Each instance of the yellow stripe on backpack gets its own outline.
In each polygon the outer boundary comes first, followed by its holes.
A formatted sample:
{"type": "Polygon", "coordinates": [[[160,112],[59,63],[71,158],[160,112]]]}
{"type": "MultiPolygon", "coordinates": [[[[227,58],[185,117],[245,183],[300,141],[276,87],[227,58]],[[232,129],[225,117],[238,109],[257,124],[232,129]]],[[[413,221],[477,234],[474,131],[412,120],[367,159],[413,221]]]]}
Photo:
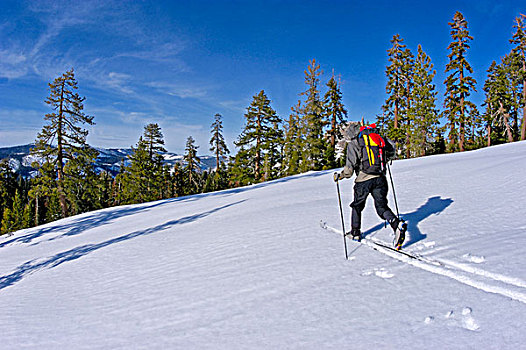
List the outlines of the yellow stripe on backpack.
{"type": "Polygon", "coordinates": [[[370,146],[380,146],[368,135],[362,135],[365,143],[366,149],[368,156],[369,164],[370,166],[375,164],[375,159],[373,151],[370,148],[370,146]]]}

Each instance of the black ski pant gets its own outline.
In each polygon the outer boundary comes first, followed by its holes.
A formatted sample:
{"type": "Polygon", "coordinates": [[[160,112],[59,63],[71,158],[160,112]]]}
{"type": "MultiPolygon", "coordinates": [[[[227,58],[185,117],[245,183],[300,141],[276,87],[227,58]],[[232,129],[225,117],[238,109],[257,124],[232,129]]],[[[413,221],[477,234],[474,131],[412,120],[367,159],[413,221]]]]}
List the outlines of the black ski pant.
{"type": "Polygon", "coordinates": [[[388,184],[385,175],[362,182],[356,182],[354,186],[354,193],[353,202],[350,204],[351,208],[351,223],[352,229],[361,229],[361,214],[365,206],[368,195],[372,194],[376,211],[381,218],[391,223],[393,219],[396,219],[396,216],[388,206],[387,194],[388,192],[388,184]]]}

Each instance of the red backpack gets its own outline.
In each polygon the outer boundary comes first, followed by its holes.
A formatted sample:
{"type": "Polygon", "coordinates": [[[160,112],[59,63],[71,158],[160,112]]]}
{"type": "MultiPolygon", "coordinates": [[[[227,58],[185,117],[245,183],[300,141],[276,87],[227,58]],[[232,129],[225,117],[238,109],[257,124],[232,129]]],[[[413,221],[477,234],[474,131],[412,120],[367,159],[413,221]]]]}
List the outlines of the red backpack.
{"type": "Polygon", "coordinates": [[[358,135],[358,143],[361,149],[361,171],[368,174],[377,175],[385,174],[387,160],[385,148],[386,146],[386,141],[379,135],[375,123],[367,126],[362,126],[358,135]]]}

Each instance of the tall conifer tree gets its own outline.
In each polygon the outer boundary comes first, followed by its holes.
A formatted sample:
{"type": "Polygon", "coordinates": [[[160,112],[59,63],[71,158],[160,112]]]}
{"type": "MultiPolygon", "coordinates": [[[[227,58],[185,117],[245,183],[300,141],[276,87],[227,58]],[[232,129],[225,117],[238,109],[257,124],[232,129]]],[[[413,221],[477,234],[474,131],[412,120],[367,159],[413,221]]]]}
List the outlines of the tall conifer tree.
{"type": "Polygon", "coordinates": [[[331,78],[327,84],[328,90],[324,97],[325,112],[327,115],[327,119],[329,123],[328,137],[330,142],[327,148],[327,152],[326,160],[328,168],[333,168],[337,166],[335,151],[336,143],[341,137],[340,128],[347,118],[347,111],[343,104],[341,91],[333,73],[331,78]]]}
{"type": "Polygon", "coordinates": [[[516,30],[509,42],[515,45],[512,51],[512,53],[518,56],[520,62],[519,65],[519,79],[522,92],[520,103],[522,107],[522,115],[521,136],[521,140],[526,140],[526,26],[525,22],[526,18],[526,15],[522,14],[516,18],[516,23],[514,27],[516,30]]]}
{"type": "Polygon", "coordinates": [[[160,126],[156,123],[149,123],[144,127],[143,140],[145,142],[149,155],[150,159],[154,160],[155,156],[161,153],[164,153],[168,151],[164,147],[165,141],[164,143],[164,138],[160,126]]]}
{"type": "Polygon", "coordinates": [[[468,99],[472,91],[476,91],[476,80],[468,74],[473,74],[473,69],[467,61],[466,56],[467,51],[470,47],[469,43],[473,38],[469,34],[467,21],[460,12],[456,12],[452,22],[448,23],[451,28],[451,36],[453,40],[448,47],[450,51],[448,56],[449,62],[446,66],[446,73],[451,74],[445,79],[446,88],[444,104],[445,109],[444,114],[448,121],[447,127],[448,127],[450,142],[450,151],[454,150],[458,145],[458,150],[464,151],[466,146],[466,135],[475,122],[474,118],[478,117],[478,112],[476,106],[468,99]]]}
{"type": "Polygon", "coordinates": [[[197,150],[200,146],[195,145],[195,141],[191,135],[187,139],[184,158],[186,165],[183,171],[186,173],[188,194],[198,193],[200,185],[199,180],[199,165],[200,159],[197,155],[197,150]]]}
{"type": "Polygon", "coordinates": [[[410,158],[411,142],[411,131],[413,127],[412,122],[417,116],[413,114],[414,110],[413,105],[413,91],[415,83],[414,81],[415,77],[414,70],[415,65],[414,56],[410,49],[406,48],[404,51],[402,59],[403,64],[402,67],[403,89],[404,108],[402,115],[400,128],[403,135],[405,135],[405,152],[406,158],[410,158]]]}
{"type": "Polygon", "coordinates": [[[64,188],[69,205],[69,209],[72,215],[74,215],[98,209],[102,209],[98,202],[97,196],[98,178],[95,169],[95,162],[98,152],[86,145],[84,149],[67,163],[64,168],[65,179],[64,182],[64,188]]]}
{"type": "Polygon", "coordinates": [[[410,140],[410,151],[415,156],[423,156],[431,152],[431,146],[438,132],[439,117],[436,107],[436,98],[437,94],[433,80],[436,73],[430,58],[423,50],[420,44],[418,47],[418,52],[414,66],[413,85],[411,97],[412,102],[410,106],[410,126],[408,133],[410,140]]]}
{"type": "Polygon", "coordinates": [[[81,97],[76,91],[78,88],[78,83],[75,77],[73,68],[58,77],[49,85],[50,95],[45,102],[55,111],[45,115],[45,119],[48,123],[37,136],[35,151],[41,156],[45,157],[50,156],[54,159],[55,167],[57,171],[58,191],[63,217],[67,216],[67,211],[66,194],[64,190],[64,168],[66,161],[73,158],[87,149],[86,138],[89,132],[81,127],[82,124],[94,125],[93,116],[89,116],[83,113],[85,97],[81,97]]]}
{"type": "Polygon", "coordinates": [[[222,168],[221,164],[223,159],[226,155],[230,153],[230,152],[226,144],[224,139],[223,132],[222,118],[221,114],[217,113],[214,117],[214,121],[211,126],[211,130],[212,136],[210,140],[210,144],[211,146],[210,151],[213,152],[216,158],[216,168],[218,172],[222,168]]]}
{"type": "Polygon", "coordinates": [[[150,123],[144,127],[144,132],[140,137],[136,147],[132,147],[132,153],[129,157],[130,162],[130,166],[125,168],[124,172],[117,177],[121,186],[121,193],[117,197],[125,203],[141,203],[156,200],[162,198],[164,173],[166,170],[164,166],[164,158],[161,153],[167,152],[164,147],[164,139],[160,127],[156,124],[150,123]]]}
{"type": "Polygon", "coordinates": [[[503,63],[496,65],[494,61],[490,67],[488,78],[484,86],[486,97],[485,103],[487,107],[488,116],[484,119],[490,121],[489,125],[497,123],[504,126],[508,141],[509,142],[513,142],[513,136],[510,124],[510,111],[512,107],[513,101],[511,93],[510,84],[506,76],[506,68],[503,63]]]}
{"type": "Polygon", "coordinates": [[[305,97],[304,106],[300,109],[301,117],[304,121],[303,124],[305,128],[304,132],[305,136],[305,155],[302,164],[302,171],[313,170],[319,170],[323,168],[326,143],[323,137],[324,127],[328,124],[326,123],[323,103],[320,97],[320,93],[318,86],[320,81],[319,77],[322,73],[320,66],[313,58],[305,71],[305,83],[307,86],[307,90],[300,94],[305,97]]]}
{"type": "Polygon", "coordinates": [[[283,159],[284,173],[287,175],[293,175],[299,173],[300,171],[302,159],[302,152],[304,149],[304,141],[302,131],[303,129],[301,124],[302,122],[298,112],[301,107],[301,101],[299,101],[295,107],[291,107],[291,113],[284,127],[284,135],[285,139],[284,142],[283,159]]]}
{"type": "Polygon", "coordinates": [[[405,75],[405,51],[406,45],[402,43],[404,41],[399,34],[395,34],[391,41],[392,47],[387,51],[389,64],[386,69],[386,75],[388,80],[386,86],[386,93],[389,95],[383,107],[383,115],[378,117],[378,122],[383,128],[388,130],[387,134],[389,138],[394,139],[397,143],[404,139],[404,133],[401,127],[401,121],[405,105],[404,101],[405,91],[405,85],[407,78],[405,75]]]}
{"type": "MultiPolygon", "coordinates": [[[[279,126],[281,122],[281,118],[275,112],[270,105],[270,101],[262,89],[253,99],[245,114],[246,121],[244,129],[235,144],[240,149],[235,158],[235,163],[232,168],[233,174],[233,181],[245,184],[251,182],[259,182],[264,180],[264,174],[263,167],[266,155],[271,150],[271,146],[280,138],[280,131],[279,126]],[[245,169],[250,169],[248,175],[245,169]]],[[[272,167],[276,164],[268,164],[272,167]]]]}

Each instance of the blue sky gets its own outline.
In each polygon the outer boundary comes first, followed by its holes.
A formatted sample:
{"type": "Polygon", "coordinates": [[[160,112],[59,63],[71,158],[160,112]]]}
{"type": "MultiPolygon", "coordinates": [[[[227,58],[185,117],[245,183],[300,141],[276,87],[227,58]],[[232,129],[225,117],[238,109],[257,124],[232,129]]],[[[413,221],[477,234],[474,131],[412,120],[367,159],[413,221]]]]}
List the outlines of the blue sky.
{"type": "Polygon", "coordinates": [[[108,1],[46,1],[0,0],[0,147],[31,143],[44,124],[43,116],[51,111],[44,101],[49,92],[47,84],[71,67],[75,69],[80,94],[86,97],[85,113],[95,116],[96,125],[89,128],[88,142],[95,147],[127,147],[135,145],[146,124],[153,122],[161,125],[168,151],[182,153],[188,136],[195,138],[202,154],[209,153],[210,126],[216,113],[222,114],[225,136],[231,149],[244,124],[243,113],[254,95],[263,89],[271,100],[273,108],[285,120],[305,88],[303,71],[314,57],[323,68],[322,93],[333,69],[341,77],[343,97],[351,120],[368,119],[373,121],[385,99],[385,69],[390,41],[394,34],[400,34],[415,55],[419,43],[433,61],[437,74],[435,79],[441,107],[450,33],[448,24],[457,10],[462,12],[468,21],[470,33],[474,37],[468,56],[478,83],[478,91],[472,98],[479,106],[483,99],[482,88],[489,65],[509,52],[514,20],[526,7],[518,1],[308,1],[108,1]]]}

